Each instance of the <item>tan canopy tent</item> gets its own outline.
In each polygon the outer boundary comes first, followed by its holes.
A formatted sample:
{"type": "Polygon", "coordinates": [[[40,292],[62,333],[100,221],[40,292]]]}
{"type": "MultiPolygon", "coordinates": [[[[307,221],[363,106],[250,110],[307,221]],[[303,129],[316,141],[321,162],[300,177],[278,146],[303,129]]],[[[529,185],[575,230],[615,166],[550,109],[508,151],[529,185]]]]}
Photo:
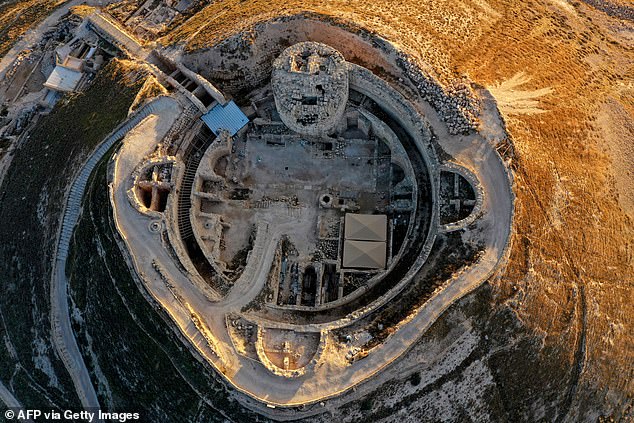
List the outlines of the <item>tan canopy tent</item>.
{"type": "Polygon", "coordinates": [[[358,214],[347,213],[345,216],[345,239],[356,240],[385,242],[387,238],[387,215],[380,215],[358,214]]]}
{"type": "Polygon", "coordinates": [[[362,241],[346,240],[344,244],[343,267],[348,268],[361,268],[378,269],[385,268],[386,262],[386,242],[362,241]]]}
{"type": "Polygon", "coordinates": [[[347,213],[345,216],[344,229],[343,268],[350,268],[384,269],[386,265],[387,235],[387,215],[376,215],[347,213]]]}

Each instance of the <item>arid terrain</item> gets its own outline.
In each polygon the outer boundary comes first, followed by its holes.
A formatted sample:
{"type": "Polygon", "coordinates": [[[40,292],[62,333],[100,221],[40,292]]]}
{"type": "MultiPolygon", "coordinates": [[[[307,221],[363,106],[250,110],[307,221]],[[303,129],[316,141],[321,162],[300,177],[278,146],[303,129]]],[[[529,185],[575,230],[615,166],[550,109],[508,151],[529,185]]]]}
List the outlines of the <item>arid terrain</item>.
{"type": "Polygon", "coordinates": [[[465,76],[490,90],[498,103],[514,145],[516,207],[511,257],[505,273],[498,279],[490,281],[493,303],[508,308],[524,327],[542,341],[531,364],[515,361],[511,366],[535,366],[578,367],[570,377],[571,397],[568,402],[572,420],[591,420],[614,413],[615,421],[632,416],[634,344],[632,340],[634,265],[633,191],[634,99],[634,34],[631,20],[611,16],[581,2],[551,1],[522,2],[502,1],[449,1],[384,3],[362,2],[288,2],[278,5],[256,0],[243,9],[238,2],[218,2],[203,9],[199,14],[164,37],[164,43],[183,42],[191,50],[203,48],[259,21],[276,16],[311,11],[342,19],[377,33],[418,57],[446,81],[465,76]]]}
{"type": "MultiPolygon", "coordinates": [[[[0,140],[0,364],[0,413],[18,406],[80,409],[89,403],[69,367],[77,356],[101,409],[140,412],[144,421],[329,421],[558,422],[633,422],[634,416],[634,5],[625,0],[483,0],[323,1],[219,0],[211,2],[192,2],[183,13],[157,31],[137,32],[140,53],[124,49],[126,60],[112,59],[82,93],[65,94],[52,110],[26,124],[24,135],[0,140]],[[465,84],[481,112],[470,115],[480,135],[494,141],[506,167],[512,170],[513,209],[509,250],[496,252],[505,259],[488,280],[446,309],[406,352],[381,372],[334,397],[302,406],[268,408],[225,381],[197,350],[182,346],[190,340],[134,271],[142,267],[126,251],[108,189],[115,167],[109,160],[114,150],[102,153],[86,183],[77,227],[70,241],[67,264],[69,325],[77,344],[70,360],[51,333],[51,284],[63,211],[71,184],[94,149],[125,120],[149,105],[146,99],[167,93],[150,74],[164,62],[146,53],[155,48],[185,64],[238,102],[246,96],[245,87],[255,80],[265,40],[258,38],[272,22],[298,22],[306,19],[382,42],[402,53],[441,86],[448,98],[459,98],[465,84]],[[247,64],[236,74],[220,72],[215,53],[230,50],[232,62],[247,64]],[[504,131],[491,120],[498,109],[504,131]],[[148,56],[152,66],[134,64],[148,56]]],[[[75,2],[1,2],[0,53],[6,56],[0,73],[15,66],[0,88],[5,115],[15,116],[47,79],[40,61],[53,60],[45,48],[19,44],[25,32],[35,44],[44,31],[38,24],[50,13],[75,2]]],[[[404,94],[415,90],[405,70],[389,66],[385,58],[352,44],[343,54],[346,60],[371,70],[404,94]]],[[[105,10],[122,25],[145,1],[110,2],[105,10]]],[[[285,36],[335,43],[338,32],[320,32],[308,23],[285,36]]],[[[441,155],[468,148],[470,128],[451,133],[452,148],[438,147],[441,155]]],[[[382,324],[368,318],[377,340],[387,337],[382,324]]],[[[133,131],[127,140],[151,139],[133,131]]],[[[109,54],[114,48],[103,41],[99,46],[109,54]]],[[[75,22],[90,11],[76,10],[75,22]]],[[[172,113],[173,105],[153,115],[172,113]]],[[[396,316],[397,324],[414,316],[396,316]]],[[[485,232],[496,222],[485,221],[485,232]]]]}

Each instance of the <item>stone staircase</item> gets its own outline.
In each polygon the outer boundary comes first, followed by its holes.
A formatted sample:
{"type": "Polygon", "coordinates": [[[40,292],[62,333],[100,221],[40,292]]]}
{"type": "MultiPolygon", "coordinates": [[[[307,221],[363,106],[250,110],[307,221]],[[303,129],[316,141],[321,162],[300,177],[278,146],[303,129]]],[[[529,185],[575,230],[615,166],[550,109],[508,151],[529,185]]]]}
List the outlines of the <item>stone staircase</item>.
{"type": "Polygon", "coordinates": [[[145,105],[130,118],[125,122],[98,147],[87,162],[74,182],[72,186],[68,197],[59,240],[57,254],[57,263],[65,263],[68,253],[70,239],[75,226],[78,220],[81,209],[81,201],[88,180],[98,162],[101,160],[108,150],[128,132],[137,125],[145,118],[156,111],[158,105],[156,103],[162,100],[160,98],[145,105]]]}
{"type": "Polygon", "coordinates": [[[123,123],[94,151],[73,182],[65,206],[57,247],[55,264],[51,282],[50,294],[51,300],[51,325],[55,346],[75,385],[82,404],[86,407],[99,408],[99,402],[89,374],[78,347],[71,325],[68,304],[68,282],[65,271],[73,230],[77,223],[81,212],[81,202],[89,178],[98,163],[116,142],[122,139],[124,135],[149,115],[155,113],[163,104],[173,100],[161,97],[147,104],[137,111],[133,116],[123,123]]]}
{"type": "Polygon", "coordinates": [[[195,136],[186,154],[186,166],[185,171],[181,185],[178,201],[178,225],[181,238],[184,241],[193,236],[193,231],[190,218],[191,200],[191,195],[196,172],[204,153],[216,138],[212,135],[208,137],[195,136]]]}

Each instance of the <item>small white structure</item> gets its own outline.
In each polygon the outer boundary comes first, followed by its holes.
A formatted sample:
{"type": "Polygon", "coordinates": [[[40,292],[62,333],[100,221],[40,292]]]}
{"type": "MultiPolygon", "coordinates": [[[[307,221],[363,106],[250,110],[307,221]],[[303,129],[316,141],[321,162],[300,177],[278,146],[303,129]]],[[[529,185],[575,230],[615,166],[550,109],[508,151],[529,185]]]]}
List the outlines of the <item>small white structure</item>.
{"type": "Polygon", "coordinates": [[[78,47],[74,48],[71,46],[76,43],[77,39],[73,39],[72,41],[56,50],[56,66],[53,71],[44,84],[44,86],[52,90],[60,92],[71,92],[75,90],[81,79],[86,61],[91,59],[98,48],[80,40],[78,47]]]}
{"type": "Polygon", "coordinates": [[[44,84],[44,86],[54,91],[71,92],[76,88],[82,76],[82,72],[76,70],[62,65],[57,65],[44,84]]]}

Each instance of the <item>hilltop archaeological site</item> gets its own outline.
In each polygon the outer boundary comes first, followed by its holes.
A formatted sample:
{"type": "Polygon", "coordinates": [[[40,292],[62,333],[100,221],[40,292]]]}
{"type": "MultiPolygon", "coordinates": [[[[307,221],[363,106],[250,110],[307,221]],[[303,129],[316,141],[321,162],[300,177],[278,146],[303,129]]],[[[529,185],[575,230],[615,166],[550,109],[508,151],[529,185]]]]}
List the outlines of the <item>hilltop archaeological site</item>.
{"type": "Polygon", "coordinates": [[[138,0],[36,1],[2,3],[0,85],[0,412],[10,421],[25,409],[104,411],[121,417],[136,412],[142,421],[224,422],[289,421],[324,422],[625,422],[634,418],[634,301],[634,8],[626,1],[552,0],[520,2],[489,0],[375,2],[138,0]]]}

